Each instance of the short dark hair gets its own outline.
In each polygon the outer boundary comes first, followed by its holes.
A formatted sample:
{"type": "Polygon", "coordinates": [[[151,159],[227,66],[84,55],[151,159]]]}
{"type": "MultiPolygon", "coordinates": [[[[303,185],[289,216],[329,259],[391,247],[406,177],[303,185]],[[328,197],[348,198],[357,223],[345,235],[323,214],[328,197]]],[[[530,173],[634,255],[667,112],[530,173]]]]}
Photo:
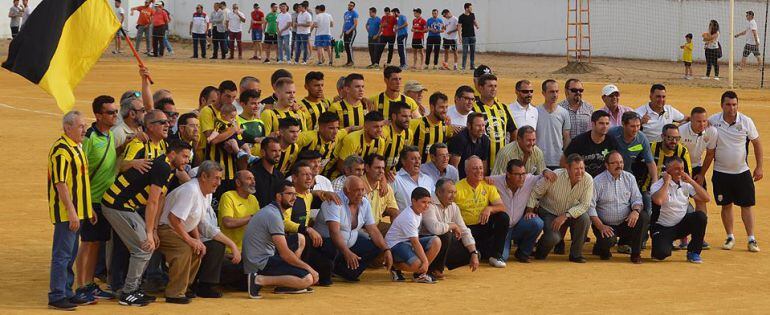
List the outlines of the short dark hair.
{"type": "Polygon", "coordinates": [[[201,99],[208,98],[209,95],[213,92],[218,90],[216,87],[212,86],[205,86],[201,91],[199,95],[199,103],[201,99]]]}
{"type": "Polygon", "coordinates": [[[374,111],[367,113],[364,117],[364,122],[379,122],[385,120],[383,114],[378,111],[374,111]]]}
{"type": "Polygon", "coordinates": [[[401,14],[400,13],[400,10],[398,8],[394,8],[390,11],[397,13],[401,14]]]}
{"type": "Polygon", "coordinates": [[[667,167],[671,165],[671,164],[675,162],[677,163],[684,164],[684,160],[680,157],[676,155],[675,155],[671,157],[668,157],[664,163],[665,166],[667,167]]]}
{"type": "Polygon", "coordinates": [[[564,85],[565,90],[568,89],[569,89],[569,87],[573,82],[577,83],[582,82],[579,79],[575,78],[569,78],[565,83],[565,87],[564,85]]]}
{"type": "Polygon", "coordinates": [[[297,157],[297,161],[310,160],[318,159],[322,158],[322,156],[319,151],[315,150],[303,150],[299,152],[297,157]]]}
{"type": "Polygon", "coordinates": [[[390,65],[392,66],[386,66],[383,71],[383,74],[385,79],[389,79],[393,73],[402,73],[402,69],[400,67],[390,65]]]}
{"type": "Polygon", "coordinates": [[[528,80],[524,79],[525,80],[520,80],[516,82],[515,87],[516,90],[519,91],[523,85],[527,84],[531,84],[532,83],[528,80]]]}
{"type": "Polygon", "coordinates": [[[436,182],[435,187],[435,191],[437,192],[448,182],[455,184],[455,181],[449,178],[445,177],[440,177],[436,182]]]}
{"type": "Polygon", "coordinates": [[[276,143],[280,144],[280,142],[277,138],[268,136],[268,137],[263,138],[263,139],[260,144],[260,148],[262,152],[265,152],[270,144],[272,143],[276,143]]]}
{"type": "Polygon", "coordinates": [[[358,73],[351,73],[346,76],[345,75],[344,86],[346,86],[346,87],[351,85],[353,81],[358,80],[364,80],[364,76],[358,73]]]}
{"type": "Polygon", "coordinates": [[[385,159],[382,155],[375,153],[371,154],[370,154],[364,157],[364,161],[365,165],[370,166],[372,166],[374,162],[378,160],[385,161],[385,159]]]}
{"type": "Polygon", "coordinates": [[[455,96],[455,98],[459,98],[462,97],[462,94],[467,93],[474,93],[474,91],[472,87],[466,85],[462,85],[456,89],[455,96]]]}
{"type": "Polygon", "coordinates": [[[311,82],[315,80],[320,81],[324,80],[324,76],[323,72],[317,71],[311,71],[306,74],[305,79],[305,84],[309,84],[311,82]]]}
{"type": "Polygon", "coordinates": [[[634,111],[627,111],[626,113],[625,111],[621,117],[622,124],[626,124],[630,122],[632,120],[640,120],[641,122],[641,118],[639,114],[634,111]]]}
{"type": "Polygon", "coordinates": [[[335,113],[327,111],[318,116],[318,124],[325,124],[337,121],[340,121],[339,116],[335,113]]]}
{"type": "Polygon", "coordinates": [[[177,122],[178,126],[185,126],[187,125],[187,121],[191,118],[196,118],[199,116],[193,112],[189,112],[184,114],[183,114],[178,118],[177,122]]]}
{"type": "Polygon", "coordinates": [[[326,9],[325,5],[321,4],[320,6],[319,4],[316,8],[321,11],[325,11],[326,9]]]}
{"type": "Polygon", "coordinates": [[[530,133],[535,133],[535,128],[529,125],[525,125],[523,126],[518,128],[517,131],[517,139],[519,139],[523,138],[525,134],[530,133]]]}
{"type": "Polygon", "coordinates": [[[417,187],[412,191],[411,195],[411,199],[414,200],[419,200],[427,197],[431,197],[430,193],[426,188],[422,187],[417,187]]]}
{"type": "Polygon", "coordinates": [[[101,113],[104,104],[114,103],[115,101],[116,100],[112,97],[108,95],[100,95],[95,98],[92,103],[92,110],[94,114],[101,113]]]}
{"type": "Polygon", "coordinates": [[[284,78],[293,78],[293,75],[287,70],[282,68],[274,71],[271,76],[271,85],[275,85],[279,79],[284,78]]]}
{"type": "Polygon", "coordinates": [[[525,164],[522,160],[516,159],[512,159],[510,160],[509,160],[506,166],[506,172],[509,173],[513,170],[514,167],[525,168],[525,164]]]}
{"type": "Polygon", "coordinates": [[[438,142],[430,146],[429,150],[429,154],[431,155],[435,155],[438,149],[448,149],[448,145],[442,142],[438,142]]]}
{"type": "Polygon", "coordinates": [[[678,130],[678,126],[674,124],[667,124],[662,127],[662,132],[661,134],[665,135],[667,130],[674,129],[678,130]]]}
{"type": "Polygon", "coordinates": [[[441,12],[442,15],[446,14],[450,12],[448,9],[443,9],[441,12]]]}
{"type": "Polygon", "coordinates": [[[218,89],[219,92],[222,93],[226,91],[237,91],[237,87],[235,83],[233,81],[229,80],[225,80],[220,83],[218,89]]]}
{"type": "Polygon", "coordinates": [[[285,118],[279,119],[279,130],[282,130],[287,129],[294,126],[298,127],[302,126],[299,120],[293,117],[287,117],[285,118]]]}
{"type": "Polygon", "coordinates": [[[240,94],[239,98],[240,102],[244,103],[248,103],[249,100],[253,98],[254,99],[259,99],[261,95],[261,91],[254,90],[248,89],[250,90],[245,90],[240,94]]]}
{"type": "Polygon", "coordinates": [[[171,105],[175,105],[175,103],[173,99],[168,97],[164,97],[155,102],[153,106],[155,107],[153,108],[159,109],[165,111],[165,106],[170,104],[171,105]]]}
{"type": "Polygon", "coordinates": [[[493,74],[485,74],[481,76],[477,79],[477,81],[479,86],[483,86],[485,85],[487,81],[496,81],[499,79],[493,74]]]}
{"type": "Polygon", "coordinates": [[[698,106],[695,106],[691,111],[690,117],[696,114],[700,114],[703,113],[703,114],[707,113],[706,109],[702,107],[698,106]]]}
{"type": "Polygon", "coordinates": [[[188,143],[180,140],[179,139],[175,139],[170,142],[167,147],[167,152],[173,152],[178,153],[185,149],[188,150],[193,150],[192,146],[188,143]]]}
{"type": "Polygon", "coordinates": [[[690,39],[694,38],[693,37],[692,33],[687,33],[685,37],[690,39]]]}
{"type": "Polygon", "coordinates": [[[621,160],[623,157],[622,153],[619,152],[621,151],[616,150],[612,150],[606,155],[604,160],[604,164],[609,164],[609,157],[614,154],[617,154],[621,156],[621,160]]]}
{"type": "Polygon", "coordinates": [[[307,167],[312,168],[310,162],[309,162],[306,160],[297,160],[294,164],[291,170],[291,174],[297,177],[299,169],[302,167],[307,167]]]}
{"type": "Polygon", "coordinates": [[[552,79],[546,79],[546,80],[542,82],[541,86],[541,90],[544,91],[548,90],[547,89],[548,84],[554,84],[558,82],[552,79]]]}
{"type": "Polygon", "coordinates": [[[293,183],[290,181],[284,179],[275,184],[272,188],[275,194],[283,193],[287,187],[294,187],[293,183]]]}
{"type": "Polygon", "coordinates": [[[371,12],[376,13],[377,11],[378,10],[374,7],[370,7],[369,10],[371,12]]]}
{"type": "Polygon", "coordinates": [[[435,106],[438,102],[440,100],[442,100],[447,103],[448,99],[447,95],[441,92],[437,91],[432,94],[431,95],[429,98],[429,103],[431,106],[435,106]]]}
{"type": "Polygon", "coordinates": [[[466,125],[470,125],[473,121],[474,119],[479,118],[486,119],[484,114],[479,112],[471,112],[467,117],[466,125]]]}
{"type": "Polygon", "coordinates": [[[653,84],[650,89],[650,94],[654,93],[656,90],[660,90],[665,91],[666,89],[666,88],[663,84],[657,83],[655,84],[653,84]]]}
{"type": "Polygon", "coordinates": [[[464,5],[464,9],[467,9],[471,6],[473,5],[470,3],[465,3],[464,5]]]}
{"type": "Polygon", "coordinates": [[[729,90],[727,91],[725,91],[721,96],[720,100],[720,104],[724,104],[725,100],[729,98],[730,99],[738,99],[736,92],[729,90]]]}
{"type": "Polygon", "coordinates": [[[408,146],[404,146],[399,155],[399,161],[403,161],[402,162],[405,160],[408,153],[415,152],[419,153],[421,151],[420,150],[417,146],[407,145],[408,146]]]}
{"type": "Polygon", "coordinates": [[[398,100],[400,101],[390,102],[389,113],[389,117],[392,121],[392,117],[394,114],[398,114],[403,110],[409,110],[411,113],[411,107],[405,102],[398,100]]]}
{"type": "Polygon", "coordinates": [[[584,158],[579,154],[577,153],[573,153],[569,155],[568,155],[566,159],[566,162],[568,166],[574,163],[580,162],[584,162],[584,158]]]}
{"type": "Polygon", "coordinates": [[[591,116],[591,122],[597,122],[600,118],[605,117],[610,117],[610,115],[608,112],[601,110],[597,110],[593,112],[591,116]]]}

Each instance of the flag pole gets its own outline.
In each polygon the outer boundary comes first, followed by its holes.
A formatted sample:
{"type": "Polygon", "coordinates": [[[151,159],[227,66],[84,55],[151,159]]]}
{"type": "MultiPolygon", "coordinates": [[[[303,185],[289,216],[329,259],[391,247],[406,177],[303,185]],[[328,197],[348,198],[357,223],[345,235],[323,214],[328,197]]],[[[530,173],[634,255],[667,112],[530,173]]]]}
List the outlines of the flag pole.
{"type": "MultiPolygon", "coordinates": [[[[124,30],[121,26],[120,31],[123,35],[125,39],[140,67],[145,67],[145,66],[134,46],[125,30],[124,30]]],[[[153,80],[148,75],[148,79],[150,83],[150,84],[154,84],[153,80]]]]}

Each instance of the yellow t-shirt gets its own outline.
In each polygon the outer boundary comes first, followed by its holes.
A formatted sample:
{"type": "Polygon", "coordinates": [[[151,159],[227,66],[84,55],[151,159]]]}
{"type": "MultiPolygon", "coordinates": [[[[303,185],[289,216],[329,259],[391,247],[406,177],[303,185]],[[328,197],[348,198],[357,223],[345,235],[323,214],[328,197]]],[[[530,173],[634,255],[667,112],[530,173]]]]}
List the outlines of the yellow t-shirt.
{"type": "Polygon", "coordinates": [[[459,208],[464,221],[468,225],[475,225],[480,223],[480,219],[479,217],[484,208],[492,203],[502,199],[496,187],[487,183],[482,180],[475,189],[469,185],[466,179],[462,179],[456,186],[457,190],[455,201],[459,208]]]}
{"type": "Polygon", "coordinates": [[[340,122],[340,128],[348,128],[352,126],[363,127],[364,123],[364,117],[367,112],[362,103],[360,102],[354,105],[349,104],[343,100],[341,100],[332,104],[327,111],[334,113],[339,116],[340,122]]]}
{"type": "Polygon", "coordinates": [[[285,210],[284,215],[284,228],[286,233],[298,233],[301,225],[308,226],[309,224],[311,209],[311,204],[313,201],[313,197],[312,192],[308,191],[303,194],[297,194],[297,198],[303,200],[305,207],[305,216],[300,218],[292,218],[293,212],[293,208],[289,208],[285,210]],[[302,223],[295,221],[295,219],[302,221],[302,223]]]}
{"type": "Polygon", "coordinates": [[[279,119],[283,119],[285,118],[292,117],[300,121],[300,131],[308,130],[306,123],[306,119],[309,114],[306,110],[297,111],[293,111],[289,109],[269,109],[263,111],[260,118],[264,124],[265,135],[270,135],[271,133],[279,130],[279,119]]]}
{"type": "MultiPolygon", "coordinates": [[[[383,155],[385,147],[385,143],[384,139],[380,137],[367,142],[364,135],[365,130],[361,129],[350,133],[343,138],[334,150],[335,161],[329,163],[336,163],[340,160],[344,160],[351,155],[355,154],[363,158],[371,154],[375,153],[383,155]]],[[[334,170],[330,178],[336,178],[340,174],[334,170]]]]}
{"type": "Polygon", "coordinates": [[[691,41],[690,43],[686,43],[682,46],[684,46],[683,50],[682,59],[685,62],[692,62],[693,60],[693,44],[691,41]]]}
{"type": "MultiPolygon", "coordinates": [[[[223,217],[242,218],[256,214],[260,208],[259,202],[254,195],[249,195],[247,199],[241,198],[235,190],[232,190],[224,193],[220,198],[218,209],[218,223],[221,228],[222,233],[232,240],[237,245],[239,249],[242,249],[242,243],[246,225],[233,229],[229,229],[223,226],[223,217]]],[[[230,253],[231,251],[228,247],[226,252],[230,253]]]]}
{"type": "Polygon", "coordinates": [[[391,99],[383,92],[378,94],[370,97],[370,101],[376,105],[377,110],[381,113],[388,119],[390,118],[390,102],[404,101],[410,107],[412,112],[419,112],[419,107],[415,100],[412,98],[401,93],[398,99],[391,99]]]}

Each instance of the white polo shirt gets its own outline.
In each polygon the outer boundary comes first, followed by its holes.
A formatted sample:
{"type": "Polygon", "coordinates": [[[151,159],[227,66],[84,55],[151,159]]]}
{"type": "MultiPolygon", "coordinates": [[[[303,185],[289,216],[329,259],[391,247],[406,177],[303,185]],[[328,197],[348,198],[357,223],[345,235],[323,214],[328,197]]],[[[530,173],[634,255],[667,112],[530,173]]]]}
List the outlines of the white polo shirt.
{"type": "Polygon", "coordinates": [[[740,113],[737,113],[736,121],[732,125],[724,121],[722,112],[712,115],[709,119],[709,123],[717,129],[718,134],[715,153],[714,170],[722,173],[731,174],[739,174],[748,171],[749,167],[747,162],[748,146],[748,141],[757,139],[759,135],[758,131],[752,119],[740,113]]]}
{"type": "Polygon", "coordinates": [[[681,138],[681,143],[687,148],[690,155],[691,162],[693,167],[698,167],[702,166],[703,153],[708,149],[712,149],[716,148],[718,133],[717,129],[712,126],[708,126],[702,133],[696,133],[692,130],[690,121],[689,122],[680,126],[679,130],[681,138]]]}
{"type": "Polygon", "coordinates": [[[516,101],[509,105],[509,108],[514,119],[517,128],[527,125],[531,126],[537,130],[538,112],[537,108],[530,104],[523,106],[517,101],[516,101]]]}
{"type": "MultiPolygon", "coordinates": [[[[656,223],[666,227],[672,227],[678,224],[684,217],[686,215],[689,204],[689,198],[696,195],[694,187],[688,183],[682,181],[679,183],[675,183],[672,179],[669,183],[667,200],[660,208],[660,214],[656,223]]],[[[662,188],[664,181],[665,180],[661,178],[651,186],[650,191],[653,194],[662,188]]]]}
{"type": "Polygon", "coordinates": [[[454,106],[450,106],[447,110],[447,115],[451,121],[451,125],[456,126],[466,127],[467,125],[467,118],[470,113],[474,111],[470,110],[467,114],[462,115],[457,109],[456,105],[454,106]]]}
{"type": "Polygon", "coordinates": [[[201,221],[204,212],[211,203],[211,194],[203,196],[199,185],[199,181],[196,177],[171,191],[166,197],[162,213],[160,219],[160,225],[170,225],[168,218],[169,214],[173,214],[182,221],[183,226],[186,232],[189,232],[196,228],[201,221]]]}
{"type": "Polygon", "coordinates": [[[685,119],[685,115],[669,104],[664,105],[662,113],[657,113],[650,107],[648,103],[634,110],[642,117],[646,114],[650,117],[649,121],[642,126],[642,131],[651,143],[662,141],[662,130],[664,125],[685,119]]]}

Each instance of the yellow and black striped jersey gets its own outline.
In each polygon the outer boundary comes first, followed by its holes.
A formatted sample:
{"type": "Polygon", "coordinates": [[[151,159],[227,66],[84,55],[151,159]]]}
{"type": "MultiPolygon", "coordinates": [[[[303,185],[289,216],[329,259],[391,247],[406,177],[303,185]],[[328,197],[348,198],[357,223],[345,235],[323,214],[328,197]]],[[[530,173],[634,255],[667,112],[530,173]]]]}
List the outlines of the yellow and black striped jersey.
{"type": "Polygon", "coordinates": [[[297,143],[300,148],[300,151],[313,150],[318,151],[321,155],[321,175],[328,176],[332,174],[335,168],[334,163],[329,163],[335,161],[335,156],[334,152],[336,147],[347,134],[346,130],[342,129],[337,132],[335,139],[327,142],[323,140],[318,130],[305,131],[300,134],[297,143]]]}
{"type": "MultiPolygon", "coordinates": [[[[231,180],[235,179],[235,174],[237,170],[237,156],[226,151],[223,142],[216,144],[207,141],[204,153],[204,160],[211,160],[220,164],[223,169],[222,180],[231,180]]],[[[214,132],[222,133],[232,126],[231,122],[227,122],[220,119],[217,119],[214,124],[214,132]]],[[[236,139],[238,136],[232,136],[231,139],[236,139]]]]}
{"type": "Polygon", "coordinates": [[[338,101],[340,102],[335,102],[329,107],[328,111],[337,114],[340,120],[340,128],[348,128],[354,126],[363,127],[364,123],[364,117],[367,111],[364,107],[361,102],[355,105],[349,104],[343,100],[338,101]]]}
{"type": "Polygon", "coordinates": [[[138,170],[131,168],[119,175],[113,184],[105,193],[102,199],[102,204],[107,207],[118,210],[127,211],[136,211],[145,207],[149,196],[150,188],[153,185],[160,187],[164,195],[166,193],[168,184],[174,176],[175,173],[166,155],[162,155],[153,160],[152,166],[149,172],[142,174],[138,170]]]}
{"type": "Polygon", "coordinates": [[[261,119],[264,124],[264,130],[265,134],[269,136],[271,133],[279,130],[279,119],[282,119],[292,117],[300,121],[300,131],[308,130],[306,123],[306,118],[307,112],[303,110],[299,111],[294,111],[290,109],[265,109],[261,114],[261,119]]]}
{"type": "Polygon", "coordinates": [[[396,170],[396,167],[399,161],[399,156],[402,149],[407,145],[411,145],[411,133],[407,130],[402,130],[397,135],[391,123],[383,128],[383,138],[386,143],[383,156],[385,157],[387,170],[396,170]]]}
{"type": "Polygon", "coordinates": [[[167,144],[166,140],[161,140],[156,143],[149,141],[143,142],[137,138],[133,138],[125,147],[123,159],[126,160],[143,159],[147,159],[151,160],[157,157],[166,153],[167,148],[167,144]]]}
{"type": "MultiPolygon", "coordinates": [[[[294,143],[285,148],[282,149],[278,164],[276,166],[282,174],[288,174],[296,160],[300,151],[301,151],[299,145],[296,143],[294,143]]],[[[255,156],[262,157],[262,153],[261,146],[253,146],[251,153],[255,156]]]]}
{"type": "Polygon", "coordinates": [[[65,135],[62,135],[52,146],[49,152],[48,159],[48,202],[50,219],[52,223],[56,223],[67,222],[71,219],[68,215],[68,211],[58,192],[55,187],[55,184],[62,182],[67,186],[73,206],[76,211],[79,220],[88,219],[93,216],[91,193],[87,158],[81,146],[65,135]]]}
{"type": "Polygon", "coordinates": [[[391,99],[383,92],[377,95],[370,97],[370,101],[375,104],[378,111],[383,114],[386,119],[390,119],[390,113],[389,111],[391,102],[400,101],[406,103],[410,108],[412,112],[419,112],[419,107],[416,101],[412,98],[401,93],[398,99],[391,99]]]}
{"type": "MultiPolygon", "coordinates": [[[[675,156],[681,158],[683,162],[683,169],[688,175],[692,175],[691,167],[692,167],[690,155],[688,149],[683,144],[679,143],[674,151],[670,152],[666,152],[663,150],[664,142],[652,142],[650,149],[657,167],[657,172],[658,176],[662,176],[662,172],[666,170],[665,166],[666,162],[675,156]]],[[[651,179],[650,175],[648,174],[646,164],[640,161],[635,163],[632,168],[636,168],[637,182],[640,186],[642,192],[646,192],[657,179],[651,179]]]]}
{"type": "Polygon", "coordinates": [[[508,106],[495,100],[492,105],[484,105],[479,99],[473,107],[473,111],[481,113],[485,115],[486,123],[486,133],[490,139],[490,146],[489,161],[495,161],[497,152],[506,144],[507,133],[514,132],[517,128],[508,106]]]}
{"type": "MultiPolygon", "coordinates": [[[[336,166],[337,161],[343,160],[352,155],[357,155],[363,158],[371,154],[377,153],[381,155],[384,153],[385,145],[385,141],[380,137],[367,140],[365,136],[365,130],[361,129],[350,133],[342,139],[342,140],[337,146],[335,150],[336,161],[329,163],[335,163],[336,166]]],[[[339,172],[335,170],[330,178],[335,178],[339,176],[339,172]]]]}
{"type": "Polygon", "coordinates": [[[215,109],[212,105],[208,105],[200,110],[199,119],[200,128],[199,129],[199,143],[196,149],[195,155],[204,156],[204,151],[206,147],[207,139],[205,133],[209,132],[214,130],[214,124],[216,120],[221,120],[221,115],[219,111],[215,109]]]}
{"type": "Polygon", "coordinates": [[[430,160],[429,155],[429,150],[432,145],[439,142],[446,143],[449,138],[453,129],[446,127],[444,121],[440,121],[437,123],[431,123],[429,117],[422,117],[420,118],[412,119],[410,122],[409,129],[411,144],[418,147],[420,151],[422,163],[425,163],[430,160]]]}
{"type": "Polygon", "coordinates": [[[316,130],[318,127],[318,119],[321,114],[327,111],[330,106],[331,106],[331,102],[327,99],[323,99],[315,103],[311,102],[306,98],[301,100],[301,102],[307,111],[307,119],[306,123],[307,129],[305,130],[316,130]]]}

